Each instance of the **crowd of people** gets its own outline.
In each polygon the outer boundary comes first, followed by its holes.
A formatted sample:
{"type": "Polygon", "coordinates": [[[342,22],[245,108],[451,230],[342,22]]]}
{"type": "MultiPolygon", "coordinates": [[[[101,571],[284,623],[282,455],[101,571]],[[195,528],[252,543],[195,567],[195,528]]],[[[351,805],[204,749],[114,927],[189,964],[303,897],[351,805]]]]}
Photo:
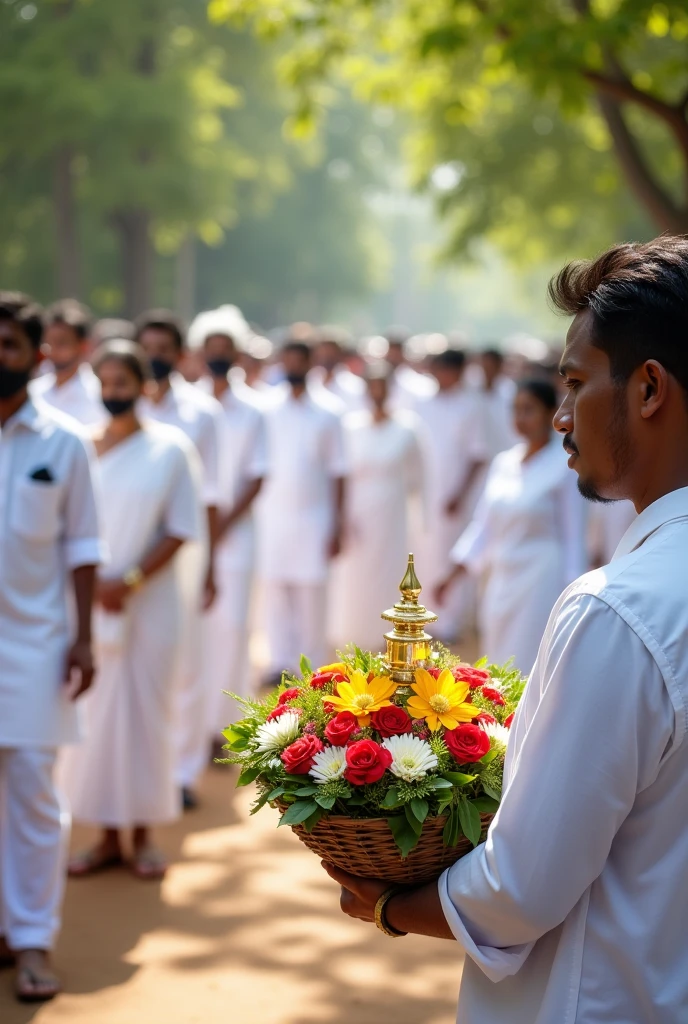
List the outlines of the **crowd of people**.
{"type": "Polygon", "coordinates": [[[74,878],[127,862],[139,879],[161,878],[167,868],[151,830],[197,804],[196,786],[228,723],[242,712],[222,691],[245,695],[298,669],[302,653],[317,665],[348,643],[379,650],[383,631],[379,613],[395,601],[407,553],[413,549],[426,603],[439,613],[434,636],[452,645],[478,627],[480,648],[495,662],[512,658],[525,674],[531,669],[549,613],[562,589],[590,566],[606,562],[635,513],[629,501],[586,509],[551,421],[561,397],[553,366],[504,357],[497,347],[469,355],[446,338],[414,339],[412,362],[401,331],[356,342],[342,330],[299,323],[268,340],[255,333],[234,305],[200,314],[187,330],[168,310],[145,311],[135,322],[94,320],[82,304],[64,299],[43,312],[25,296],[2,293],[0,308],[0,961],[17,962],[17,994],[25,999],[49,999],[60,987],[46,960],[59,924],[69,814],[102,830],[95,846],[76,855],[66,867],[74,878]],[[267,656],[251,661],[254,636],[262,636],[267,656]]]}

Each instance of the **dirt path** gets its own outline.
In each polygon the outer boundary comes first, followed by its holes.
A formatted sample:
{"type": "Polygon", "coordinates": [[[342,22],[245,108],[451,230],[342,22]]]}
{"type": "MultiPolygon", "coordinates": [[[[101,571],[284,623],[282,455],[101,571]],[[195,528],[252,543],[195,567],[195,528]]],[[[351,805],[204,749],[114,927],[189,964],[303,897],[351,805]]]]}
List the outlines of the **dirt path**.
{"type": "MultiPolygon", "coordinates": [[[[268,809],[249,819],[250,792],[234,793],[231,769],[216,767],[208,771],[202,787],[203,806],[164,834],[164,847],[175,863],[163,884],[139,882],[122,871],[68,884],[63,931],[55,958],[68,990],[53,1003],[37,1008],[18,1006],[11,996],[12,971],[0,974],[0,1022],[9,1024],[243,1024],[453,1024],[461,966],[460,950],[451,943],[410,937],[396,941],[339,914],[337,888],[324,874],[316,860],[287,829],[276,830],[275,814],[268,809]]],[[[77,829],[73,846],[81,848],[91,835],[77,829]]]]}

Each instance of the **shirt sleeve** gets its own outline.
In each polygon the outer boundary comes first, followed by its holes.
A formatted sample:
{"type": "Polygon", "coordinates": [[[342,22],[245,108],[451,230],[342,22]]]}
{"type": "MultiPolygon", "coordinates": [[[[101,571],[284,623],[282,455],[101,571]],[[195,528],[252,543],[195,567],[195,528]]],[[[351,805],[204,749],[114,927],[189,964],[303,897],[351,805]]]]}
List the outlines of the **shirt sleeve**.
{"type": "Polygon", "coordinates": [[[564,554],[564,585],[567,586],[588,570],[586,537],[587,505],[577,489],[577,474],[567,471],[558,495],[558,518],[560,533],[564,554]]]}
{"type": "Polygon", "coordinates": [[[332,478],[341,478],[346,476],[348,471],[342,423],[340,418],[333,414],[328,432],[325,462],[328,473],[332,478]]]}
{"type": "Polygon", "coordinates": [[[220,430],[219,418],[211,412],[204,411],[197,446],[203,469],[203,478],[201,494],[202,500],[206,507],[218,505],[220,498],[219,475],[219,445],[220,430]]]}
{"type": "Polygon", "coordinates": [[[469,955],[493,982],[515,973],[527,958],[534,942],[563,921],[602,871],[615,838],[639,792],[653,783],[664,757],[670,755],[675,713],[657,665],[637,634],[615,610],[593,595],[577,594],[564,598],[543,643],[509,738],[516,752],[505,792],[485,842],[440,876],[439,891],[444,913],[453,933],[469,955]]]}
{"type": "Polygon", "coordinates": [[[85,565],[99,565],[107,559],[107,548],[100,535],[98,509],[98,501],[93,464],[94,454],[90,445],[77,435],[73,435],[74,455],[72,460],[70,477],[67,482],[64,515],[64,539],[66,564],[71,570],[85,565]]]}
{"type": "Polygon", "coordinates": [[[201,508],[199,500],[199,483],[200,469],[197,451],[190,446],[186,448],[180,446],[175,449],[171,478],[164,515],[164,529],[166,536],[182,540],[201,540],[204,534],[201,519],[201,508]]]}

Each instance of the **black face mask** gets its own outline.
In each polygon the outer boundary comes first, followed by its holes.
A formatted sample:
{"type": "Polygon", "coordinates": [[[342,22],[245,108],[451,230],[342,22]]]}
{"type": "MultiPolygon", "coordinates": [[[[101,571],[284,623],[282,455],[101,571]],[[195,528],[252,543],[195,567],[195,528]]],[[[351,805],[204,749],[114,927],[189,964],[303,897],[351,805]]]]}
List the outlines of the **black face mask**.
{"type": "Polygon", "coordinates": [[[0,399],[8,399],[12,397],[16,394],[23,388],[27,386],[30,378],[31,370],[12,370],[4,367],[0,367],[0,399]]]}
{"type": "Polygon", "coordinates": [[[126,414],[134,407],[136,400],[133,396],[129,398],[111,399],[103,399],[102,403],[109,414],[113,417],[117,417],[126,414]]]}
{"type": "Polygon", "coordinates": [[[306,374],[290,373],[292,374],[286,374],[286,379],[290,386],[295,387],[300,387],[306,384],[306,374]]]}
{"type": "Polygon", "coordinates": [[[226,377],[233,364],[232,360],[225,358],[216,358],[214,359],[207,359],[206,362],[207,367],[211,375],[216,378],[221,378],[226,377]]]}
{"type": "Polygon", "coordinates": [[[156,357],[150,358],[150,366],[152,375],[155,380],[158,381],[166,379],[170,374],[174,368],[172,363],[167,360],[156,357]]]}

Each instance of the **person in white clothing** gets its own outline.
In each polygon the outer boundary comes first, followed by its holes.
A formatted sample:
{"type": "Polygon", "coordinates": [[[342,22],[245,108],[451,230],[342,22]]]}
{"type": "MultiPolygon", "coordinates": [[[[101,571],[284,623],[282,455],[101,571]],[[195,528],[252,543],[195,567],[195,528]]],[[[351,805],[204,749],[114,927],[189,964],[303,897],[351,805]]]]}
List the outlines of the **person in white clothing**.
{"type": "Polygon", "coordinates": [[[222,693],[228,690],[247,697],[250,692],[248,653],[248,622],[255,568],[254,504],[268,471],[264,417],[258,407],[244,397],[252,391],[244,386],[236,393],[231,372],[250,330],[237,308],[226,306],[200,315],[189,329],[189,344],[201,354],[208,372],[199,382],[199,387],[214,395],[222,407],[220,446],[220,482],[215,553],[217,596],[212,608],[204,615],[202,668],[207,700],[207,730],[211,740],[217,741],[223,727],[241,717],[241,708],[222,693]]]}
{"type": "Polygon", "coordinates": [[[411,496],[422,487],[422,459],[417,420],[412,413],[401,411],[391,414],[387,407],[389,370],[385,367],[371,367],[367,385],[370,410],[352,413],[343,420],[346,457],[349,471],[344,516],[344,540],[342,554],[334,561],[330,584],[330,625],[328,636],[338,650],[353,642],[363,649],[377,650],[383,642],[379,619],[380,611],[394,602],[409,549],[409,505],[411,496]]]}
{"type": "Polygon", "coordinates": [[[285,669],[296,671],[302,653],[318,664],[325,660],[326,588],[330,560],[340,552],[346,469],[340,419],[307,391],[306,380],[311,364],[311,349],[303,342],[287,341],[281,353],[286,383],[276,388],[272,404],[266,410],[266,420],[270,474],[259,500],[258,513],[259,539],[259,570],[265,607],[265,623],[270,652],[270,678],[277,679],[285,669]]]}
{"type": "Polygon", "coordinates": [[[100,397],[100,389],[89,362],[89,343],[92,321],[90,311],[75,300],[67,299],[56,303],[47,309],[44,317],[43,354],[53,367],[52,371],[37,377],[30,383],[29,390],[32,398],[38,398],[87,426],[104,422],[104,412],[100,397]]]}
{"type": "Polygon", "coordinates": [[[504,356],[498,349],[490,348],[482,351],[479,357],[480,370],[482,378],[479,388],[482,399],[487,444],[491,460],[501,452],[514,446],[519,440],[513,424],[513,407],[516,391],[516,383],[503,373],[504,356]]]}
{"type": "MultiPolygon", "coordinates": [[[[595,260],[567,266],[549,286],[556,307],[573,316],[561,367],[568,393],[554,420],[582,494],[592,500],[631,499],[639,514],[622,539],[611,564],[587,574],[566,589],[553,611],[509,737],[502,802],[484,843],[456,863],[435,883],[386,898],[382,914],[387,928],[457,939],[466,952],[459,999],[458,1024],[676,1024],[688,1019],[687,937],[688,881],[688,582],[688,239],[665,236],[648,243],[618,245],[595,260]]],[[[342,903],[347,912],[369,922],[388,882],[359,880],[331,869],[330,874],[347,888],[342,903]]]]}
{"type": "MultiPolygon", "coordinates": [[[[470,519],[479,495],[484,471],[489,462],[489,450],[485,426],[484,410],[480,395],[464,385],[465,355],[462,350],[448,349],[432,358],[430,366],[438,385],[438,393],[415,406],[422,423],[422,436],[427,470],[425,475],[424,528],[417,545],[416,560],[419,573],[430,593],[445,578],[451,549],[470,519]]],[[[443,642],[452,642],[472,623],[476,592],[475,584],[468,578],[453,585],[440,611],[434,635],[443,642]]]]}
{"type": "Polygon", "coordinates": [[[174,426],[182,430],[193,443],[201,459],[203,475],[199,500],[205,509],[207,524],[200,542],[186,543],[176,563],[184,584],[185,605],[182,626],[181,652],[178,661],[177,698],[178,742],[177,775],[185,807],[190,809],[197,804],[195,789],[199,777],[207,762],[206,701],[201,669],[201,610],[210,608],[215,598],[214,548],[219,494],[219,444],[222,409],[216,400],[182,378],[177,369],[184,350],[184,333],[179,318],[166,310],[151,310],[137,318],[135,340],[141,344],[150,362],[152,378],[139,404],[141,416],[174,426]]]}
{"type": "Polygon", "coordinates": [[[519,383],[514,406],[514,424],[524,442],[497,456],[491,464],[484,490],[472,521],[449,554],[454,567],[436,590],[436,599],[441,603],[453,581],[469,573],[485,579],[478,612],[481,650],[493,663],[503,663],[513,656],[515,665],[524,675],[530,672],[551,610],[563,588],[587,568],[585,504],[577,490],[574,476],[568,471],[565,454],[550,424],[558,403],[555,390],[547,381],[527,380],[519,383]]]}
{"type": "Polygon", "coordinates": [[[181,808],[174,770],[173,672],[182,611],[181,590],[174,563],[183,544],[199,537],[200,521],[197,492],[200,470],[197,453],[181,430],[153,422],[141,423],[136,409],[148,372],[145,356],[137,344],[125,340],[108,342],[97,351],[93,365],[102,387],[102,401],[110,419],[94,436],[103,504],[104,535],[111,555],[98,583],[94,635],[98,664],[98,684],[86,699],[87,741],[69,753],[62,764],[62,779],[76,820],[100,826],[103,835],[94,847],[75,856],[68,867],[71,876],[83,876],[124,863],[120,832],[133,830],[131,869],[140,879],[162,878],[167,865],[151,839],[150,828],[176,819],[181,808]]]}
{"type": "Polygon", "coordinates": [[[413,410],[419,402],[432,398],[438,390],[437,380],[432,375],[419,371],[409,364],[406,357],[405,346],[408,335],[404,328],[390,328],[386,333],[387,349],[385,359],[391,368],[391,374],[389,383],[390,407],[394,409],[404,408],[413,410]]]}
{"type": "Polygon", "coordinates": [[[58,794],[52,774],[59,746],[79,739],[76,699],[89,688],[94,674],[91,647],[91,613],[95,568],[105,554],[100,540],[89,453],[74,421],[28,396],[28,381],[38,362],[42,330],[40,311],[26,296],[0,292],[0,965],[17,962],[16,995],[24,1001],[50,1000],[61,987],[49,965],[49,953],[59,928],[69,816],[58,794]],[[74,593],[74,628],[70,628],[68,605],[70,583],[74,593]]]}
{"type": "Polygon", "coordinates": [[[344,364],[345,349],[351,346],[351,340],[345,331],[336,327],[325,326],[320,328],[314,349],[313,358],[314,365],[309,374],[308,380],[309,388],[317,395],[319,389],[325,391],[328,397],[333,398],[340,405],[342,412],[348,412],[364,408],[366,403],[366,387],[363,379],[350,371],[344,364]]]}

